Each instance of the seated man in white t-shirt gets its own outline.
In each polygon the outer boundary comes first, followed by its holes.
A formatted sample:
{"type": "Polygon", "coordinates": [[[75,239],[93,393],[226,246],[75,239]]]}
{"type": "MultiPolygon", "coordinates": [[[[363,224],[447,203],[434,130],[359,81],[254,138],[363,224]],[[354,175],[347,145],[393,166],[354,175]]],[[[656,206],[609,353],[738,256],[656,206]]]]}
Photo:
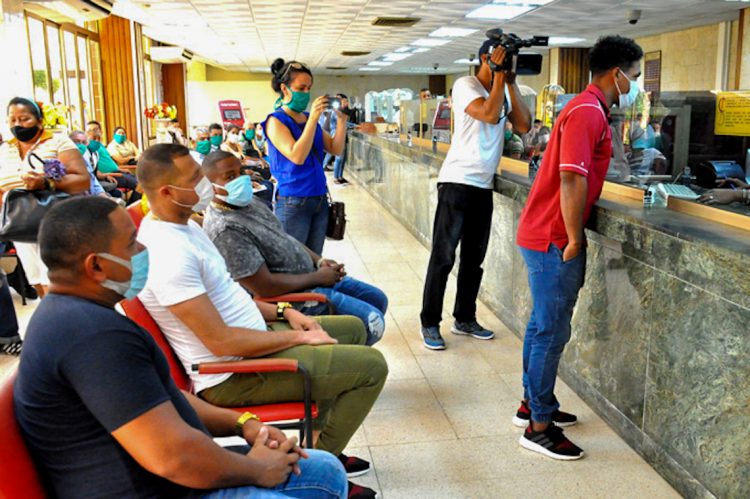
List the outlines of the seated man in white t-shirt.
{"type": "Polygon", "coordinates": [[[476,319],[476,300],[483,272],[482,267],[489,239],[493,206],[493,180],[503,151],[506,117],[517,132],[524,134],[530,129],[530,113],[522,98],[514,73],[492,71],[489,63],[503,64],[505,52],[501,45],[492,50],[493,41],[487,40],[478,51],[481,65],[475,76],[467,76],[457,79],[453,87],[452,98],[455,124],[451,144],[438,177],[438,204],[435,217],[432,250],[425,281],[421,315],[421,333],[425,347],[434,350],[444,350],[446,346],[439,329],[447,278],[454,265],[456,248],[461,241],[461,259],[458,274],[456,299],[452,332],[484,340],[493,339],[494,333],[481,326],[476,319]]]}
{"type": "MultiPolygon", "coordinates": [[[[254,302],[251,297],[230,275],[223,257],[200,227],[190,219],[191,213],[204,210],[213,197],[213,186],[201,173],[198,165],[185,146],[159,143],[145,151],[138,162],[137,176],[150,201],[151,213],[142,223],[137,240],[149,248],[149,274],[146,287],[139,297],[166,337],[191,377],[198,396],[215,405],[237,406],[302,400],[303,388],[302,377],[294,373],[238,374],[209,375],[193,373],[191,365],[204,362],[266,357],[297,359],[309,372],[312,379],[312,395],[321,413],[316,422],[321,432],[314,447],[337,455],[351,476],[369,471],[369,462],[341,454],[348,442],[369,412],[383,387],[389,369],[380,351],[365,346],[366,332],[360,319],[347,316],[309,318],[285,304],[274,305],[254,302]]],[[[350,497],[375,497],[362,487],[351,486],[350,497]]]]}

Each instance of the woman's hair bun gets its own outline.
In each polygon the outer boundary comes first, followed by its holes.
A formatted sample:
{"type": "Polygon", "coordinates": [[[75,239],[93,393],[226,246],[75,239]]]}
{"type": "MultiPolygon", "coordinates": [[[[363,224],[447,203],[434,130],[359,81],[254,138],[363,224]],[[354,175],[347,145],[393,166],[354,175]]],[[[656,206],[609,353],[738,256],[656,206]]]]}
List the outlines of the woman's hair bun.
{"type": "Polygon", "coordinates": [[[276,58],[271,65],[271,70],[274,75],[278,75],[280,71],[281,71],[285,64],[285,62],[283,58],[276,58]]]}

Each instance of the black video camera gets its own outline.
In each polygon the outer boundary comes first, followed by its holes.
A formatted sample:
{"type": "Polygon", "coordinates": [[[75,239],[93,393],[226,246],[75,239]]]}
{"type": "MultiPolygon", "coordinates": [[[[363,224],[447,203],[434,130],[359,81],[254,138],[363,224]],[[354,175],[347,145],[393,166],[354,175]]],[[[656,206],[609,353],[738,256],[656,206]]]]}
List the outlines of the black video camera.
{"type": "Polygon", "coordinates": [[[542,60],[543,58],[541,54],[519,54],[520,49],[535,46],[548,46],[548,41],[549,37],[543,36],[536,36],[526,39],[522,39],[515,34],[511,33],[504,33],[502,29],[498,28],[486,31],[486,36],[493,42],[488,54],[488,63],[492,71],[497,72],[501,72],[506,71],[515,73],[519,75],[536,75],[541,73],[542,60]],[[505,58],[502,64],[498,65],[491,61],[490,57],[497,46],[502,46],[506,53],[505,58]]]}

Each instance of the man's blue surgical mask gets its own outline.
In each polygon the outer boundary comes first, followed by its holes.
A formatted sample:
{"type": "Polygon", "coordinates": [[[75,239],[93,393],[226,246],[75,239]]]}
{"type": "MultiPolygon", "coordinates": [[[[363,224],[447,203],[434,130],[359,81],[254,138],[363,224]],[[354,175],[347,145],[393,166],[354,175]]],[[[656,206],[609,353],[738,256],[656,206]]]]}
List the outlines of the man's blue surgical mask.
{"type": "Polygon", "coordinates": [[[137,296],[145,287],[148,275],[149,265],[148,250],[145,249],[132,257],[129,261],[108,253],[97,253],[97,255],[127,268],[131,271],[131,278],[127,281],[113,281],[108,279],[102,282],[102,286],[113,291],[127,299],[131,299],[137,296]]]}
{"type": "Polygon", "coordinates": [[[623,94],[620,89],[615,77],[615,84],[619,94],[619,98],[618,107],[621,109],[625,109],[631,107],[636,101],[640,92],[640,89],[638,85],[637,81],[631,80],[621,69],[620,71],[630,83],[630,88],[628,94],[623,94]]]}
{"type": "Polygon", "coordinates": [[[217,198],[231,205],[242,207],[248,206],[251,202],[254,194],[252,180],[250,176],[246,175],[240,175],[240,176],[227,183],[223,186],[214,183],[214,187],[226,190],[228,194],[226,195],[216,194],[216,198],[217,198]]]}

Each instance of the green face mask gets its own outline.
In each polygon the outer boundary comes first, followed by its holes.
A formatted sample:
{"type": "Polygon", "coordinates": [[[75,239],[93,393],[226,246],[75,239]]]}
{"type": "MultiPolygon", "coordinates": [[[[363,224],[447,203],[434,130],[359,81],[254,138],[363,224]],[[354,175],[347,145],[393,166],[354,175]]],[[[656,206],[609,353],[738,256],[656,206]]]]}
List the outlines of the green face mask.
{"type": "Polygon", "coordinates": [[[511,139],[513,134],[511,130],[506,130],[504,135],[505,141],[507,141],[511,139]]]}
{"type": "Polygon", "coordinates": [[[115,134],[114,137],[114,141],[118,144],[122,144],[124,143],[126,139],[126,135],[124,134],[115,134]]]}
{"type": "Polygon", "coordinates": [[[196,151],[200,153],[201,154],[206,155],[210,153],[211,147],[211,142],[208,140],[204,140],[202,141],[198,141],[196,144],[196,151]]]}
{"type": "Polygon", "coordinates": [[[88,149],[92,152],[97,152],[100,148],[102,144],[99,141],[95,140],[90,140],[88,145],[88,149]]]}
{"type": "Polygon", "coordinates": [[[283,103],[291,110],[300,113],[306,110],[309,104],[311,96],[309,92],[303,92],[291,91],[292,95],[291,101],[283,103]]]}
{"type": "Polygon", "coordinates": [[[84,155],[86,153],[87,149],[86,145],[82,144],[76,144],[76,146],[79,151],[81,155],[84,155]]]}
{"type": "Polygon", "coordinates": [[[253,140],[255,137],[255,130],[246,130],[245,132],[245,136],[246,140],[253,140]]]}
{"type": "Polygon", "coordinates": [[[215,146],[220,146],[224,138],[220,135],[215,135],[210,137],[210,143],[215,146]]]}

